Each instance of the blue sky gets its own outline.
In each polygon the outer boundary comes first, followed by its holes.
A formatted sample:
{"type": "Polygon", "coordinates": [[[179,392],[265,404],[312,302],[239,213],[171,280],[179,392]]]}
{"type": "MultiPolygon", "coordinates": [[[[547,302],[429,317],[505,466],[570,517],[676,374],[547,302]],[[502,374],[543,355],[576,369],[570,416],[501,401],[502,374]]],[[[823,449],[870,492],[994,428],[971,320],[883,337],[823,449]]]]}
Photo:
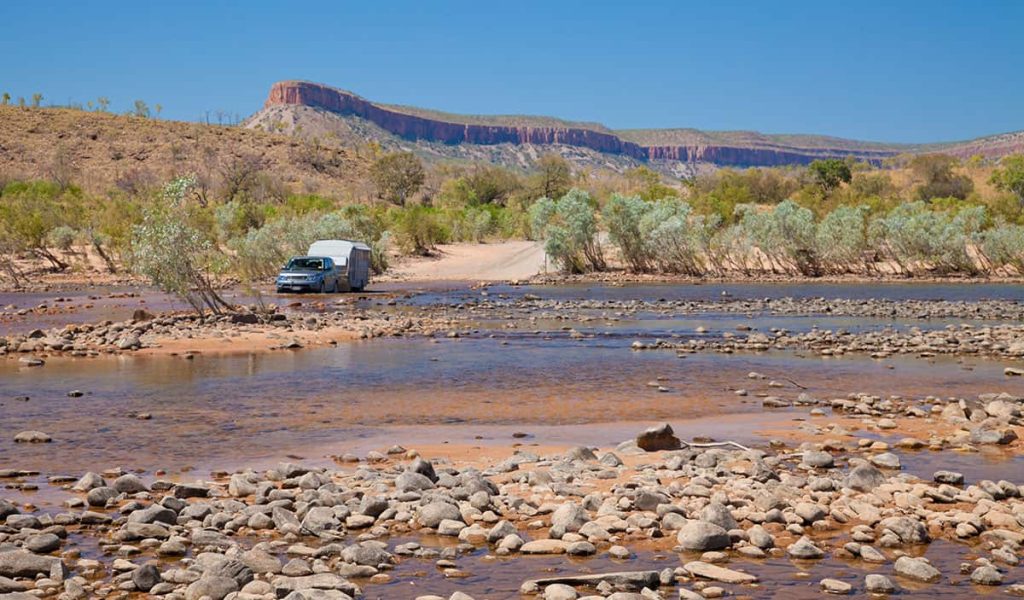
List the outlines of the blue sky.
{"type": "Polygon", "coordinates": [[[536,114],[603,123],[613,128],[684,127],[826,134],[872,140],[917,142],[961,139],[1024,128],[1024,1],[826,1],[604,2],[600,1],[430,2],[121,2],[0,2],[0,90],[27,97],[41,91],[45,103],[83,102],[104,95],[121,111],[137,98],[164,105],[163,117],[194,121],[207,110],[245,116],[259,109],[270,84],[279,79],[307,79],[346,88],[372,100],[477,114],[536,114]]]}

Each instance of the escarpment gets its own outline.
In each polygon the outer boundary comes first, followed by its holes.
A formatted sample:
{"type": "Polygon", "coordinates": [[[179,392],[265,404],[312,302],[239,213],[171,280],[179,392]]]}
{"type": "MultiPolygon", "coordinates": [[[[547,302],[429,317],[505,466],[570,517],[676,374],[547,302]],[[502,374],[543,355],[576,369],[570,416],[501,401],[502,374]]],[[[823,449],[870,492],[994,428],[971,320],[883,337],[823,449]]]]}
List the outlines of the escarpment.
{"type": "Polygon", "coordinates": [[[455,146],[468,144],[482,146],[504,144],[541,146],[550,145],[571,146],[642,161],[660,161],[670,163],[693,163],[735,167],[801,165],[823,158],[851,158],[877,164],[898,154],[941,151],[960,156],[978,154],[993,157],[1024,150],[1024,133],[1019,132],[957,143],[920,145],[872,143],[817,136],[764,135],[753,132],[699,132],[692,130],[655,130],[616,132],[597,125],[574,123],[540,117],[473,117],[374,103],[350,92],[320,84],[301,81],[284,81],[273,84],[264,106],[265,110],[281,106],[311,107],[340,115],[358,117],[402,139],[455,146]]]}

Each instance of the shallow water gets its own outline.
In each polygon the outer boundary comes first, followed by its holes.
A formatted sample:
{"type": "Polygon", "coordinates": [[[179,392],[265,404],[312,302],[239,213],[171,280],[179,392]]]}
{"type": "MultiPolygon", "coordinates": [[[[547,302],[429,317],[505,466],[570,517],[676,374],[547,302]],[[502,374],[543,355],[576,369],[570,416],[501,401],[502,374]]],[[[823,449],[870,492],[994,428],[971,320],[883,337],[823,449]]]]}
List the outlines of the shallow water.
{"type": "MultiPolygon", "coordinates": [[[[508,329],[501,310],[481,311],[473,330],[460,338],[381,339],[320,349],[247,355],[200,355],[194,358],[122,356],[93,359],[49,359],[43,368],[21,368],[14,359],[0,359],[0,466],[41,471],[39,492],[0,491],[3,496],[41,504],[64,497],[44,476],[120,467],[152,473],[165,468],[169,479],[195,479],[215,470],[263,466],[290,459],[329,465],[332,453],[377,451],[397,442],[412,447],[445,443],[509,447],[513,444],[614,446],[651,422],[670,421],[685,439],[699,435],[763,445],[767,429],[807,416],[808,408],[764,410],[758,393],[794,399],[803,392],[825,400],[855,392],[916,397],[928,395],[972,397],[984,392],[1024,394],[1023,379],[1003,377],[1003,367],[1020,362],[975,358],[894,356],[881,361],[862,356],[823,357],[795,351],[677,356],[673,351],[631,351],[633,340],[717,338],[744,325],[764,332],[775,326],[798,332],[818,329],[875,330],[886,326],[936,328],[962,320],[898,321],[817,315],[777,316],[712,313],[686,316],[642,311],[628,316],[582,311],[569,321],[541,313],[508,329]],[[13,434],[35,428],[53,435],[53,444],[14,445],[13,434]],[[766,380],[747,378],[751,370],[765,374],[766,380]],[[80,399],[66,396],[70,389],[86,392],[80,399]],[[570,328],[586,336],[571,338],[570,328]]],[[[365,586],[367,598],[405,598],[463,590],[481,598],[517,598],[522,580],[554,574],[675,567],[695,558],[648,550],[627,561],[557,557],[489,558],[480,550],[455,560],[471,577],[448,580],[429,560],[403,559],[390,584],[365,586]]],[[[1024,286],[925,284],[770,284],[646,285],[636,286],[489,287],[489,298],[530,294],[556,299],[720,299],[723,289],[737,298],[808,297],[960,299],[999,298],[1024,300],[1024,286]]],[[[811,564],[779,559],[756,561],[734,559],[731,565],[762,577],[760,587],[726,586],[733,594],[758,598],[820,598],[819,579],[829,576],[850,582],[861,596],[866,572],[891,573],[891,564],[877,567],[831,558],[811,564]]],[[[969,483],[981,479],[1022,479],[1024,457],[991,450],[968,454],[897,450],[906,472],[927,479],[938,468],[965,472],[969,483]]],[[[482,298],[479,290],[438,284],[387,309],[414,312],[417,305],[452,306],[482,298]]],[[[904,598],[974,597],[1001,592],[971,585],[966,576],[927,587],[898,581],[904,598]]],[[[139,306],[158,307],[173,301],[148,292],[139,298],[97,300],[74,317],[126,318],[139,306]]],[[[943,573],[956,573],[959,561],[973,558],[971,547],[936,541],[926,551],[943,573]]],[[[378,307],[403,289],[384,285],[386,295],[367,295],[359,304],[378,307]]],[[[316,296],[281,298],[315,311],[316,296]]],[[[49,321],[20,320],[0,327],[41,327],[49,321]]],[[[47,298],[18,298],[17,306],[34,306],[47,298]]],[[[1006,583],[1018,583],[1020,569],[1011,570],[1006,583]]],[[[451,542],[418,538],[420,542],[442,546],[451,542]]]]}

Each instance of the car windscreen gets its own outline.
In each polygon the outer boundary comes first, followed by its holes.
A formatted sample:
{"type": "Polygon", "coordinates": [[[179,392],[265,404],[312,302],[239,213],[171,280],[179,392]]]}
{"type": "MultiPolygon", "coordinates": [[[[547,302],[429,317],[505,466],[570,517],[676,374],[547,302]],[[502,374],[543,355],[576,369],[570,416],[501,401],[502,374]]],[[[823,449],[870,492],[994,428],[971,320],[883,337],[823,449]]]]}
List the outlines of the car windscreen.
{"type": "Polygon", "coordinates": [[[295,258],[289,262],[286,268],[289,270],[316,271],[320,271],[325,269],[324,264],[324,260],[320,258],[295,258]]]}

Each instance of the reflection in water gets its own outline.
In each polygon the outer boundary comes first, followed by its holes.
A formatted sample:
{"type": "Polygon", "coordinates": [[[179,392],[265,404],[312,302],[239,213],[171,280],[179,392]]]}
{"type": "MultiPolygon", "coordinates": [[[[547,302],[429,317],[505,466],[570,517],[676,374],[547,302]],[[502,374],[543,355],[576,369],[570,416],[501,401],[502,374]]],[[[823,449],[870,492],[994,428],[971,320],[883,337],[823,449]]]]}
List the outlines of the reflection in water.
{"type": "Polygon", "coordinates": [[[456,340],[400,339],[344,344],[329,349],[263,354],[198,357],[194,360],[123,356],[107,359],[51,360],[44,369],[20,369],[14,361],[0,362],[0,398],[5,434],[0,441],[0,453],[17,455],[19,467],[52,470],[56,463],[71,472],[119,465],[168,467],[264,455],[283,448],[335,444],[390,426],[469,424],[562,424],[681,419],[719,413],[761,411],[758,391],[793,399],[802,391],[786,379],[806,387],[809,394],[826,399],[852,391],[917,396],[933,392],[968,395],[1007,390],[1000,361],[902,358],[877,361],[862,357],[822,358],[783,352],[723,356],[709,353],[678,357],[671,351],[632,352],[628,336],[581,340],[522,336],[506,340],[486,337],[456,340]],[[13,432],[39,428],[56,438],[53,445],[14,448],[13,432]],[[767,388],[767,381],[746,378],[751,370],[786,383],[784,388],[767,388]],[[87,395],[69,399],[66,392],[77,389],[87,395]],[[748,388],[752,396],[736,397],[737,388],[748,388]],[[658,378],[667,392],[648,384],[658,378]],[[152,420],[137,420],[139,413],[151,413],[152,420]]]}

